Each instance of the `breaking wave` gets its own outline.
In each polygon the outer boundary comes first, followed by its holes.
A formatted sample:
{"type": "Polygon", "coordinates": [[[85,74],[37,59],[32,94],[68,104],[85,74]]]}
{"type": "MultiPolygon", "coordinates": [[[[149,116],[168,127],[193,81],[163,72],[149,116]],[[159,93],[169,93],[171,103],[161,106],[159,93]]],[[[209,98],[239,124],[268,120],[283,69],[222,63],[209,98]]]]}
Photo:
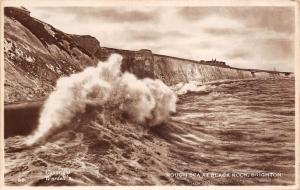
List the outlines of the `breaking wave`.
{"type": "Polygon", "coordinates": [[[218,86],[226,86],[236,82],[247,81],[258,80],[260,79],[247,78],[245,79],[227,79],[217,80],[209,82],[191,81],[184,83],[185,82],[181,82],[177,84],[170,87],[177,95],[182,95],[190,93],[204,93],[204,94],[212,92],[218,86]]]}
{"type": "Polygon", "coordinates": [[[185,94],[189,92],[198,92],[207,90],[208,86],[204,85],[202,85],[202,83],[195,81],[191,81],[187,83],[179,83],[171,87],[176,93],[176,94],[181,95],[185,94]]]}
{"type": "Polygon", "coordinates": [[[97,67],[91,67],[87,68],[81,72],[73,74],[68,77],[60,78],[57,82],[55,90],[49,96],[44,105],[39,119],[39,123],[37,128],[32,135],[28,136],[25,142],[29,146],[41,142],[54,132],[68,125],[74,118],[78,114],[83,114],[86,110],[87,106],[91,106],[100,110],[109,109],[115,118],[122,116],[128,121],[147,126],[154,126],[166,121],[171,113],[176,111],[176,104],[177,96],[172,90],[161,81],[147,78],[143,79],[137,79],[136,76],[128,72],[122,73],[120,68],[122,60],[121,55],[113,54],[107,61],[98,63],[97,67]]]}

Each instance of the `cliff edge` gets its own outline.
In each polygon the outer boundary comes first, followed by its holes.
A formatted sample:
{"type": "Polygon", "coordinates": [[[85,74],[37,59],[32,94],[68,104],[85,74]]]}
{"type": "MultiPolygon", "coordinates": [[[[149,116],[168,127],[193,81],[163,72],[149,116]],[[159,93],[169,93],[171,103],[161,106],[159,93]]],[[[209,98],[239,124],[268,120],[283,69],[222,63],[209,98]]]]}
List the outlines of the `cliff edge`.
{"type": "Polygon", "coordinates": [[[99,61],[95,56],[96,49],[100,48],[100,43],[95,38],[88,36],[80,36],[67,34],[45,23],[30,16],[30,12],[24,8],[6,7],[4,10],[4,45],[5,77],[5,102],[25,101],[32,100],[46,96],[53,88],[57,79],[62,76],[77,72],[88,66],[94,65],[99,61]],[[90,45],[94,46],[91,49],[90,45]]]}

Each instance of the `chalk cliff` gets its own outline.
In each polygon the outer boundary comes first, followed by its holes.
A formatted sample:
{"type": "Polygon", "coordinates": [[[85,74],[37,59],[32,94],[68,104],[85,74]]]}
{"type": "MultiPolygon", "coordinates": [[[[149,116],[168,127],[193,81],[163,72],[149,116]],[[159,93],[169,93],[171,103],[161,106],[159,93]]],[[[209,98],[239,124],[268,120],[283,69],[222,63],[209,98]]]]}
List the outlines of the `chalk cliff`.
{"type": "Polygon", "coordinates": [[[109,48],[102,47],[101,50],[98,51],[97,56],[100,60],[104,60],[108,57],[113,53],[117,53],[122,55],[124,59],[123,62],[123,69],[129,71],[133,73],[139,77],[145,77],[156,78],[160,79],[165,83],[169,85],[174,85],[181,82],[197,81],[202,82],[207,82],[219,80],[232,79],[264,78],[273,78],[286,76],[291,74],[290,73],[271,71],[267,71],[251,69],[246,69],[234,68],[227,65],[212,65],[204,63],[200,61],[191,60],[174,57],[163,55],[155,54],[148,50],[144,49],[137,51],[132,51],[109,48]]]}
{"type": "Polygon", "coordinates": [[[94,37],[86,35],[85,36],[75,35],[65,33],[41,21],[30,16],[30,12],[23,8],[5,7],[4,30],[5,87],[5,103],[28,101],[45,98],[53,89],[56,81],[59,77],[80,71],[86,67],[96,65],[99,60],[106,60],[113,53],[120,53],[123,57],[122,70],[131,72],[140,78],[148,77],[153,78],[158,78],[168,85],[174,85],[181,82],[197,81],[204,82],[227,79],[263,78],[284,76],[291,74],[279,72],[232,68],[226,65],[211,65],[198,61],[184,59],[156,54],[149,50],[145,49],[137,51],[132,51],[103,47],[100,46],[100,42],[94,37]]]}
{"type": "Polygon", "coordinates": [[[99,61],[94,55],[96,48],[100,47],[99,43],[95,38],[87,36],[77,36],[64,33],[49,25],[30,16],[30,13],[24,9],[14,8],[5,7],[4,30],[4,45],[5,79],[5,102],[10,102],[32,100],[46,96],[52,90],[56,80],[63,75],[68,75],[72,73],[77,72],[88,66],[94,65],[99,61]],[[91,49],[84,41],[94,46],[91,49]]]}

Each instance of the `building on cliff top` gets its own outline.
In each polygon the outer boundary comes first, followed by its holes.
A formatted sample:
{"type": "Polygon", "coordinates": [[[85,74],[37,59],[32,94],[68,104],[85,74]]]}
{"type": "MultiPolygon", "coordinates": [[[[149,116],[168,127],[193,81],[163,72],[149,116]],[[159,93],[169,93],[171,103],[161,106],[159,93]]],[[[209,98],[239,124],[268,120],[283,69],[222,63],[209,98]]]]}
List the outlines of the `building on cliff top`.
{"type": "Polygon", "coordinates": [[[226,65],[226,62],[220,61],[215,60],[217,59],[213,59],[210,61],[200,60],[199,63],[202,64],[210,65],[215,66],[228,67],[230,66],[226,65]]]}

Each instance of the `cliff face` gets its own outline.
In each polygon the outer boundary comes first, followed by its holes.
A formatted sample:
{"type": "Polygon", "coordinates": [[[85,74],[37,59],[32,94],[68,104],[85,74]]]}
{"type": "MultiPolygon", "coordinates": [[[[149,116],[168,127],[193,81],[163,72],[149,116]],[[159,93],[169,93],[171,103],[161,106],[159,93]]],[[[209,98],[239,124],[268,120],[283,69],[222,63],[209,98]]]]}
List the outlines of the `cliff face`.
{"type": "Polygon", "coordinates": [[[207,82],[216,80],[229,79],[239,79],[252,78],[251,72],[247,72],[239,70],[228,68],[215,66],[203,65],[196,62],[177,59],[176,58],[164,57],[158,55],[154,55],[154,70],[156,76],[161,76],[161,79],[168,82],[169,85],[173,85],[181,82],[198,81],[203,82],[207,82]],[[168,70],[168,72],[164,71],[168,70]]]}
{"type": "Polygon", "coordinates": [[[90,65],[95,65],[98,61],[94,54],[96,49],[100,47],[98,41],[92,37],[82,36],[75,36],[64,33],[47,24],[40,21],[32,17],[27,13],[15,8],[5,8],[4,29],[4,35],[5,87],[5,103],[20,101],[32,100],[46,96],[53,88],[57,79],[62,76],[77,72],[90,65]],[[93,48],[87,47],[84,41],[86,41],[94,46],[93,48]],[[93,44],[91,42],[96,40],[93,44]]]}
{"type": "Polygon", "coordinates": [[[206,82],[217,80],[228,79],[262,78],[273,77],[277,77],[287,73],[269,72],[232,68],[225,65],[216,66],[204,64],[201,62],[162,55],[154,54],[149,50],[132,51],[101,47],[99,41],[95,38],[91,36],[83,36],[67,34],[45,23],[30,16],[28,11],[12,7],[5,8],[4,29],[5,89],[5,103],[10,103],[22,101],[28,101],[46,97],[52,91],[56,81],[59,77],[68,75],[80,71],[86,67],[96,65],[99,60],[106,60],[113,53],[117,53],[123,55],[122,70],[134,73],[137,77],[142,78],[147,77],[160,79],[168,85],[174,85],[181,82],[197,81],[206,82]]]}
{"type": "Polygon", "coordinates": [[[284,73],[274,72],[270,71],[270,72],[265,71],[240,69],[222,65],[218,66],[214,66],[201,63],[197,61],[184,59],[162,55],[154,54],[149,50],[132,51],[122,50],[110,48],[102,48],[102,50],[98,52],[97,56],[98,56],[100,60],[104,60],[108,57],[113,53],[117,53],[123,55],[123,63],[122,65],[123,69],[133,73],[139,77],[144,78],[144,77],[157,78],[161,80],[168,85],[174,85],[183,82],[195,81],[204,82],[208,82],[217,80],[234,79],[264,78],[275,78],[279,77],[284,76],[284,73]]]}

